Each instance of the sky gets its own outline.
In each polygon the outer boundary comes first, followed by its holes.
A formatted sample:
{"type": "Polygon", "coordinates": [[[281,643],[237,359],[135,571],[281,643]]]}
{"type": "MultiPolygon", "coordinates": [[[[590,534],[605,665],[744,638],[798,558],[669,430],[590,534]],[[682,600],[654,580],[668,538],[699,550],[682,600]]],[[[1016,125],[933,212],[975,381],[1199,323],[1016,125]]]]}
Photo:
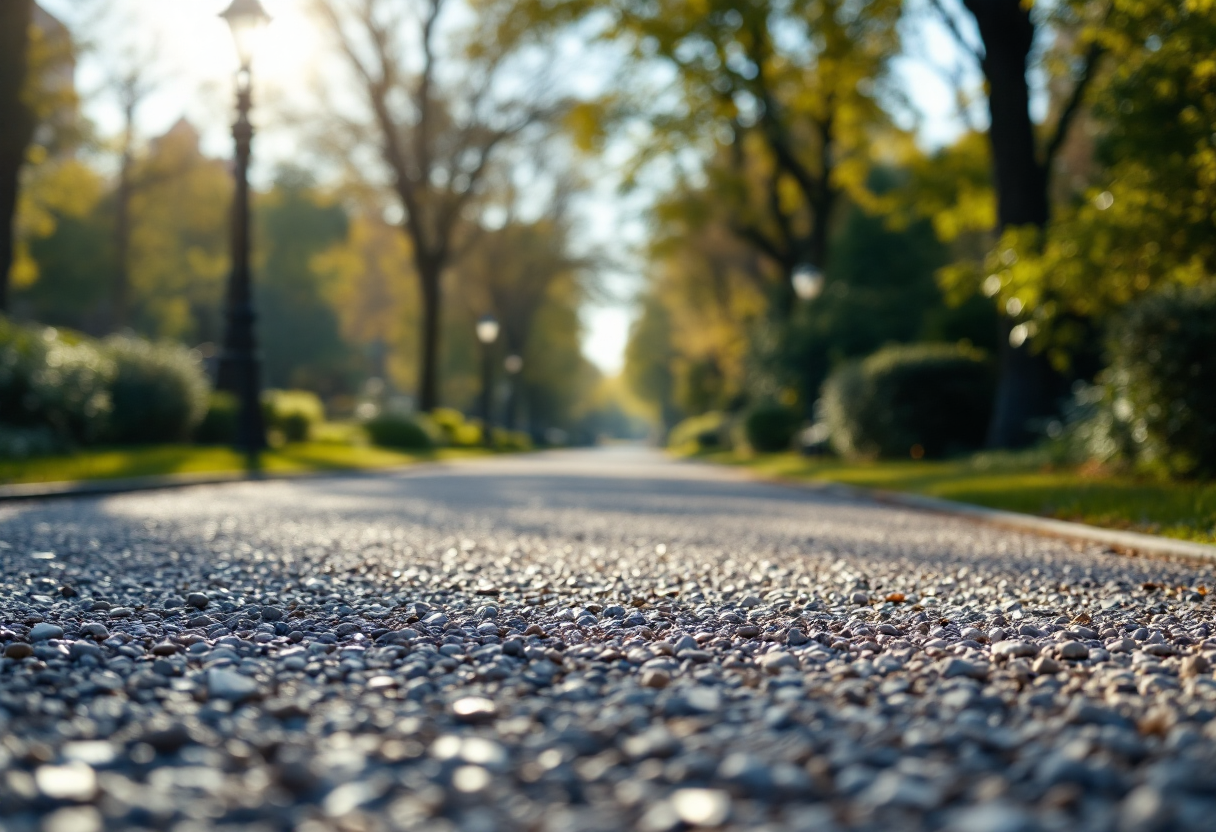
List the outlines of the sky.
{"type": "MultiPolygon", "coordinates": [[[[122,76],[133,64],[154,67],[159,80],[141,108],[137,122],[142,136],[160,135],[184,115],[202,133],[204,151],[215,156],[229,155],[233,76],[238,64],[226,25],[218,16],[230,0],[39,0],[44,7],[69,25],[77,36],[97,44],[80,62],[76,82],[86,99],[88,113],[104,135],[116,134],[122,122],[114,98],[106,93],[113,78],[122,76]]],[[[911,103],[913,112],[897,116],[902,126],[916,131],[920,143],[928,149],[948,143],[964,129],[942,67],[966,66],[966,84],[974,87],[980,81],[947,31],[922,8],[913,13],[908,40],[917,46],[895,64],[895,80],[911,103]]],[[[302,11],[303,0],[262,0],[273,19],[261,42],[254,67],[256,100],[279,102],[274,111],[307,106],[313,101],[309,86],[330,60],[326,42],[302,11]]],[[[580,203],[580,245],[619,255],[643,244],[645,237],[644,212],[649,198],[645,190],[626,196],[618,192],[609,161],[580,203]]],[[[622,270],[604,275],[606,298],[584,309],[584,354],[608,374],[620,370],[629,328],[635,313],[632,299],[642,280],[627,259],[622,270]]],[[[276,165],[298,154],[291,130],[262,118],[252,174],[255,183],[267,184],[276,165]]]]}

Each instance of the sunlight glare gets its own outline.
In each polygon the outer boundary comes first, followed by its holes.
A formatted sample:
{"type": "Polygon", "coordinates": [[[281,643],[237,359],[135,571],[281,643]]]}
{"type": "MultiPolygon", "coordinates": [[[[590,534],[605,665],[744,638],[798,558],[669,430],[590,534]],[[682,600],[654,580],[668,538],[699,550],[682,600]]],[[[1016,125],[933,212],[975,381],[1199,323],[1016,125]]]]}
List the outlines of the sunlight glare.
{"type": "MultiPolygon", "coordinates": [[[[157,49],[182,75],[202,82],[222,80],[236,70],[237,58],[230,34],[219,15],[227,6],[230,0],[206,0],[202,2],[149,2],[145,0],[135,5],[134,9],[158,40],[157,49]]],[[[319,34],[308,18],[300,0],[264,0],[264,5],[273,20],[262,35],[253,67],[255,83],[286,92],[298,92],[307,81],[321,47],[319,34]]]]}

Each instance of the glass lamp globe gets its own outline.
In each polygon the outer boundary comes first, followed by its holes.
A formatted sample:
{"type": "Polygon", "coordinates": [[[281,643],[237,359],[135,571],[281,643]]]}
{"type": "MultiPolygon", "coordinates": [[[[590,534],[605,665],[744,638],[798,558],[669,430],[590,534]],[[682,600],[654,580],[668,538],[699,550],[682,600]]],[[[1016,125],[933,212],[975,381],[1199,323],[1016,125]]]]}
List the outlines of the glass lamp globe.
{"type": "Polygon", "coordinates": [[[229,8],[220,15],[229,25],[242,69],[246,71],[250,68],[254,53],[263,32],[271,19],[259,0],[233,0],[229,8]]]}
{"type": "Polygon", "coordinates": [[[523,358],[515,353],[506,357],[504,361],[504,367],[509,374],[518,374],[523,369],[523,358]]]}
{"type": "Polygon", "coordinates": [[[483,344],[488,345],[494,343],[498,337],[500,326],[498,321],[491,315],[485,315],[476,323],[476,334],[479,341],[483,344]]]}
{"type": "Polygon", "coordinates": [[[794,290],[799,299],[806,301],[814,300],[823,291],[824,277],[822,272],[809,265],[804,265],[797,268],[792,275],[791,280],[794,290]]]}

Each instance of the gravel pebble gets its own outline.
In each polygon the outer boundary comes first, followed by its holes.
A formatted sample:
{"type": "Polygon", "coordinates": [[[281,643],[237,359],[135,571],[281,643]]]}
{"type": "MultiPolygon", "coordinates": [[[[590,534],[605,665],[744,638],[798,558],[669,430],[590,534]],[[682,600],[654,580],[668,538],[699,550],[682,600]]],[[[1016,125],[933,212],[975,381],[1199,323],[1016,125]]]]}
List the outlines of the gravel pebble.
{"type": "Polygon", "coordinates": [[[353,830],[729,830],[1031,832],[1207,832],[1216,813],[1216,642],[1211,567],[1115,554],[836,496],[739,481],[732,473],[624,449],[499,458],[395,475],[252,483],[4,506],[0,519],[0,827],[12,832],[243,829],[271,832],[353,830]]]}

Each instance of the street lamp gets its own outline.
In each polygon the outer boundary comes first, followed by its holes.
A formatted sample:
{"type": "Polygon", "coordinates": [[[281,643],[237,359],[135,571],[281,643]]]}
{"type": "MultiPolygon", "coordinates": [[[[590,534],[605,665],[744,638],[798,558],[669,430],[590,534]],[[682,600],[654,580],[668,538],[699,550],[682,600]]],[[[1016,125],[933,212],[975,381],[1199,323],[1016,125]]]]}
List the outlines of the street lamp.
{"type": "Polygon", "coordinates": [[[523,368],[523,358],[517,354],[510,354],[504,361],[504,367],[510,379],[509,391],[509,398],[506,413],[506,428],[512,431],[516,429],[518,419],[516,411],[518,404],[518,376],[523,368]]]}
{"type": "Polygon", "coordinates": [[[814,300],[821,294],[824,284],[824,277],[821,271],[810,265],[805,264],[796,268],[791,276],[791,280],[795,293],[800,300],[807,302],[814,300]]]}
{"type": "Polygon", "coordinates": [[[253,305],[250,259],[250,206],[248,176],[253,130],[249,117],[251,106],[251,66],[256,44],[270,19],[258,0],[234,0],[222,15],[231,30],[240,64],[237,79],[237,119],[232,129],[235,146],[235,187],[231,219],[231,270],[227,284],[224,340],[217,367],[216,388],[234,394],[239,402],[239,418],[237,427],[236,446],[245,452],[252,468],[256,465],[258,455],[266,446],[265,428],[260,401],[259,359],[254,326],[256,318],[253,305]]]}
{"type": "Polygon", "coordinates": [[[491,315],[487,314],[480,318],[476,325],[476,335],[483,348],[482,402],[481,406],[483,421],[483,440],[488,447],[493,445],[491,418],[492,402],[493,367],[492,360],[492,346],[498,337],[500,329],[499,322],[491,315]]]}

